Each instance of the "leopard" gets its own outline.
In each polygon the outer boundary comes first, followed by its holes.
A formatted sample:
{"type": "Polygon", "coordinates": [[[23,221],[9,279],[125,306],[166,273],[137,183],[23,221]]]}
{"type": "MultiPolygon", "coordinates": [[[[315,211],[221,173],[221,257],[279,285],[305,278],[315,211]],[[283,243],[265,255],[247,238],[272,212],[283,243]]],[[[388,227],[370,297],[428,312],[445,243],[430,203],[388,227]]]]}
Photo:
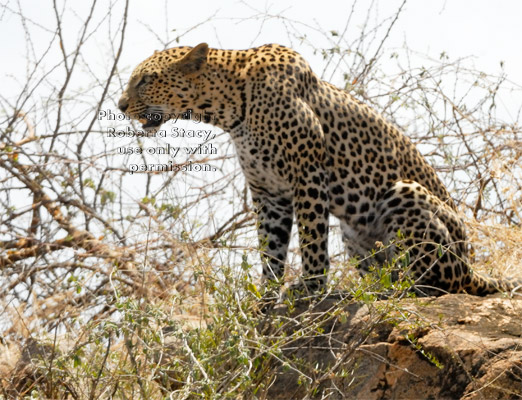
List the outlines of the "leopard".
{"type": "Polygon", "coordinates": [[[244,50],[211,49],[205,42],[194,47],[184,46],[157,51],[134,69],[117,107],[128,117],[141,123],[144,130],[155,132],[167,121],[183,113],[193,116],[211,116],[206,121],[228,133],[232,139],[258,218],[257,228],[263,262],[262,277],[266,285],[275,284],[279,291],[285,276],[285,266],[294,220],[297,228],[302,270],[299,282],[294,287],[307,293],[325,292],[330,264],[328,251],[329,219],[331,215],[338,218],[348,255],[358,261],[363,274],[394,261],[401,266],[400,276],[408,277],[418,295],[436,296],[448,293],[465,293],[481,296],[515,289],[521,282],[508,279],[499,279],[473,271],[470,265],[470,251],[463,219],[443,182],[407,135],[373,108],[354,97],[351,93],[321,79],[299,53],[283,45],[269,44],[244,50]]]}

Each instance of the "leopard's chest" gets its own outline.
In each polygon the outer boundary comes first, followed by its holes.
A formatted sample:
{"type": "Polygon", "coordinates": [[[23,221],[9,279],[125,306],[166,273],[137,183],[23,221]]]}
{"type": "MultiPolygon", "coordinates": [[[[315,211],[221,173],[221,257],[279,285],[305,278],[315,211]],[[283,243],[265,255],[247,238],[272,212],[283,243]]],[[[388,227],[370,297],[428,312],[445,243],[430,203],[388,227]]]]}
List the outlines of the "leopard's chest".
{"type": "Polygon", "coordinates": [[[264,191],[271,193],[287,193],[291,198],[292,183],[292,169],[285,154],[277,150],[270,141],[263,137],[252,133],[243,128],[231,133],[242,170],[249,185],[264,189],[264,191]]]}

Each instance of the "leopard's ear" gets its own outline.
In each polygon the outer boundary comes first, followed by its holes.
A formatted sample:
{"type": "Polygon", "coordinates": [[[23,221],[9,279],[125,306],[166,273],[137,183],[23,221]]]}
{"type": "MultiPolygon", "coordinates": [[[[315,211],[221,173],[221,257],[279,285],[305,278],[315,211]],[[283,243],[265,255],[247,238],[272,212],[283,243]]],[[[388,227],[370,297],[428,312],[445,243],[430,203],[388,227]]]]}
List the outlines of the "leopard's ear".
{"type": "Polygon", "coordinates": [[[209,49],[207,43],[201,43],[189,51],[182,59],[177,62],[177,65],[180,71],[188,75],[198,73],[203,68],[207,61],[207,57],[209,49]]]}

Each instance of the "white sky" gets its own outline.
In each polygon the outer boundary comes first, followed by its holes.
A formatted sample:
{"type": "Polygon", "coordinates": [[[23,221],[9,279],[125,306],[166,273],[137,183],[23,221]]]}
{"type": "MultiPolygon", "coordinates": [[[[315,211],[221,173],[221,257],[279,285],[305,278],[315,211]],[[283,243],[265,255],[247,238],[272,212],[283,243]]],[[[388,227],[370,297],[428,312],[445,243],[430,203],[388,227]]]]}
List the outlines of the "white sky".
{"type": "MultiPolygon", "coordinates": [[[[122,57],[121,67],[127,66],[132,68],[155,49],[161,46],[146,25],[160,37],[165,39],[167,30],[171,38],[188,28],[214,15],[210,21],[184,36],[179,44],[193,45],[206,40],[212,47],[244,48],[271,42],[289,45],[306,55],[306,51],[296,38],[288,38],[282,21],[276,17],[281,14],[287,18],[314,27],[320,27],[325,31],[335,30],[341,32],[344,28],[353,1],[344,0],[302,1],[212,1],[208,0],[183,2],[169,1],[166,14],[164,1],[155,0],[143,1],[131,0],[129,26],[127,33],[128,42],[122,57]],[[253,19],[241,20],[256,15],[261,11],[267,11],[275,17],[270,20],[253,19]],[[164,25],[168,19],[168,29],[164,25]]],[[[410,48],[437,57],[444,51],[453,59],[474,55],[475,67],[486,72],[499,72],[499,62],[504,60],[506,73],[512,81],[522,84],[522,2],[518,0],[461,0],[457,1],[437,0],[424,1],[409,0],[386,45],[386,49],[401,47],[405,41],[410,48]]],[[[25,38],[18,18],[4,8],[0,14],[1,47],[3,58],[0,68],[3,75],[12,74],[19,79],[24,78],[26,50],[25,38]]],[[[50,30],[54,30],[54,18],[50,0],[19,0],[25,14],[50,30]]],[[[376,2],[380,17],[391,16],[403,0],[382,0],[376,2]]],[[[355,7],[355,18],[352,23],[354,32],[361,26],[370,0],[360,0],[355,7]]],[[[69,1],[65,7],[75,11],[78,16],[68,15],[78,21],[87,15],[87,2],[69,1]]],[[[107,37],[107,31],[97,32],[98,53],[92,48],[94,62],[103,63],[103,44],[107,37]]],[[[65,26],[66,48],[71,49],[80,25],[65,26]]],[[[116,14],[121,13],[121,1],[111,7],[109,1],[100,1],[100,15],[111,11],[116,14]]],[[[45,34],[28,24],[33,33],[36,46],[43,50],[45,34]]],[[[18,8],[17,1],[1,0],[2,4],[13,10],[18,8]]],[[[317,69],[322,67],[319,59],[311,64],[317,69]]],[[[317,38],[317,47],[326,44],[317,38]]]]}

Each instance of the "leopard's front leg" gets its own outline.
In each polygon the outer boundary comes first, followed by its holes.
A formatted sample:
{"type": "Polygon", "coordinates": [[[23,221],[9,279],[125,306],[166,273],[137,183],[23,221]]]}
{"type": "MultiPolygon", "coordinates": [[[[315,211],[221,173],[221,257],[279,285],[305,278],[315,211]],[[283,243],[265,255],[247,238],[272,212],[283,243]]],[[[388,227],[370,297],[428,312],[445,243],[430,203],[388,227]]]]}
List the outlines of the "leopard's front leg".
{"type": "Polygon", "coordinates": [[[298,226],[300,246],[303,268],[301,280],[299,284],[293,288],[310,293],[323,290],[326,285],[329,267],[328,246],[328,225],[329,207],[328,184],[327,173],[320,168],[312,168],[308,170],[310,179],[297,186],[294,198],[294,207],[298,226]]]}
{"type": "Polygon", "coordinates": [[[309,106],[301,99],[297,99],[296,104],[301,111],[296,118],[296,124],[299,139],[294,159],[294,207],[298,228],[303,268],[301,281],[296,289],[303,289],[307,292],[314,292],[325,289],[329,267],[328,244],[329,192],[329,177],[326,167],[329,158],[327,152],[323,130],[317,117],[309,106]]]}
{"type": "Polygon", "coordinates": [[[283,284],[282,279],[284,275],[285,263],[291,233],[293,212],[292,199],[284,197],[275,197],[251,187],[252,197],[258,216],[258,232],[261,255],[263,262],[263,279],[276,283],[283,284]]]}

